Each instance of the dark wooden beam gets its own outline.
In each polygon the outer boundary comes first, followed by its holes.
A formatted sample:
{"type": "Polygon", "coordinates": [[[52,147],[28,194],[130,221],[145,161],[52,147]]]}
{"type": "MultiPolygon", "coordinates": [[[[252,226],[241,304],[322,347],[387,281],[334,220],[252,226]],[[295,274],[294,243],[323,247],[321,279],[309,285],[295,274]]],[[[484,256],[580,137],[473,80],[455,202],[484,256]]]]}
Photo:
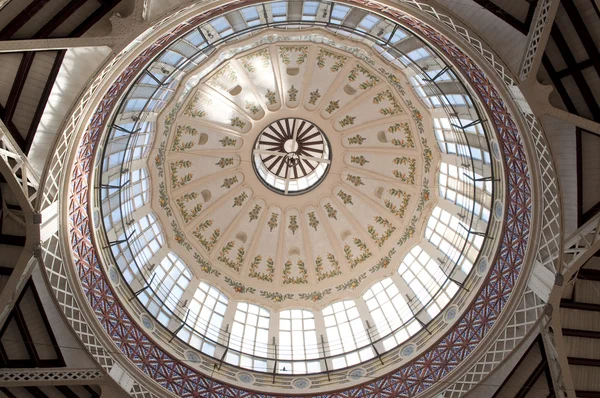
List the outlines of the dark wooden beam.
{"type": "Polygon", "coordinates": [[[30,287],[40,315],[46,329],[49,338],[53,346],[56,355],[56,359],[48,360],[46,366],[51,367],[62,367],[66,366],[63,356],[49,321],[38,294],[35,286],[32,282],[30,287]]]}
{"type": "Polygon", "coordinates": [[[51,0],[34,0],[26,7],[3,28],[0,32],[0,40],[7,40],[11,38],[14,34],[26,24],[30,19],[33,16],[51,0]]]}
{"type": "Polygon", "coordinates": [[[97,392],[91,387],[87,385],[82,386],[90,393],[91,398],[99,398],[100,396],[98,392],[97,392]]]}
{"type": "Polygon", "coordinates": [[[581,398],[600,398],[600,392],[596,391],[589,391],[579,390],[575,390],[575,393],[576,397],[581,398]]]}
{"type": "Polygon", "coordinates": [[[0,266],[0,275],[9,276],[12,274],[13,268],[6,267],[2,266],[0,266]]]}
{"type": "Polygon", "coordinates": [[[505,379],[503,383],[496,391],[491,398],[496,398],[500,394],[501,394],[505,383],[509,381],[518,370],[518,369],[522,363],[531,352],[534,347],[538,347],[540,349],[539,343],[542,339],[541,340],[541,335],[538,335],[537,339],[529,346],[527,350],[522,356],[505,379]]]}
{"type": "Polygon", "coordinates": [[[586,338],[600,339],[600,332],[598,331],[585,330],[573,329],[562,329],[562,332],[563,336],[575,337],[586,338]]]}
{"type": "Polygon", "coordinates": [[[11,121],[24,86],[30,69],[35,56],[35,52],[25,52],[22,58],[5,106],[3,118],[5,123],[11,121]]]}
{"type": "Polygon", "coordinates": [[[551,80],[554,87],[559,95],[565,106],[568,112],[578,115],[578,113],[575,106],[561,80],[556,74],[556,72],[549,58],[545,52],[542,58],[542,63],[551,80]]]}
{"type": "Polygon", "coordinates": [[[562,299],[561,302],[560,307],[563,308],[568,309],[572,309],[586,311],[600,312],[600,304],[594,304],[586,303],[574,302],[568,299],[562,299]]]}
{"type": "Polygon", "coordinates": [[[9,398],[18,398],[13,394],[8,390],[8,389],[4,387],[0,387],[0,392],[1,392],[7,396],[9,398]]]}
{"type": "Polygon", "coordinates": [[[50,94],[59,72],[67,50],[60,50],[57,54],[52,67],[48,76],[42,93],[25,139],[25,144],[24,153],[28,154],[32,144],[33,140],[49,98],[50,94]]]}
{"type": "Polygon", "coordinates": [[[0,244],[2,244],[14,246],[18,246],[22,247],[25,246],[26,238],[25,236],[12,235],[8,234],[4,234],[0,233],[0,244]]]}
{"type": "Polygon", "coordinates": [[[523,22],[519,20],[501,8],[490,0],[473,0],[478,4],[501,19],[508,24],[526,36],[528,33],[529,27],[523,22]]]}
{"type": "Polygon", "coordinates": [[[573,69],[567,68],[556,72],[556,76],[561,79],[565,77],[570,76],[572,72],[572,70],[577,70],[582,71],[590,67],[594,66],[594,62],[590,59],[587,59],[587,60],[577,63],[575,67],[573,69]]]}
{"type": "Polygon", "coordinates": [[[581,268],[578,273],[578,278],[591,281],[600,281],[600,270],[584,268],[581,268]]]}
{"type": "Polygon", "coordinates": [[[557,24],[556,23],[552,25],[551,36],[568,68],[572,70],[571,74],[592,116],[593,120],[600,121],[600,108],[590,88],[581,71],[577,69],[577,63],[564,37],[557,24]]]}
{"type": "MultiPolygon", "coordinates": [[[[530,391],[533,387],[539,378],[544,372],[547,366],[546,362],[542,360],[536,367],[530,375],[517,393],[514,398],[525,398],[530,391]]],[[[548,387],[551,388],[551,386],[548,387]]]]}
{"type": "Polygon", "coordinates": [[[47,395],[41,391],[38,387],[25,387],[25,388],[29,394],[30,394],[35,398],[49,398],[48,395],[47,395]]]}
{"type": "Polygon", "coordinates": [[[63,23],[76,11],[84,4],[88,1],[86,0],[71,0],[65,7],[52,18],[37,32],[33,35],[32,39],[46,38],[49,35],[55,30],[63,23]]]}
{"type": "Polygon", "coordinates": [[[69,34],[69,37],[79,37],[95,24],[102,18],[113,8],[122,0],[106,0],[101,7],[97,9],[87,18],[69,34]]]}
{"type": "Polygon", "coordinates": [[[56,386],[56,389],[66,398],[79,398],[77,394],[76,394],[67,386],[56,386]]]}
{"type": "Polygon", "coordinates": [[[574,27],[577,34],[584,48],[588,54],[589,59],[591,60],[598,75],[600,76],[600,54],[596,45],[588,29],[586,24],[580,14],[573,0],[562,0],[561,3],[574,27]]]}
{"type": "Polygon", "coordinates": [[[600,367],[600,359],[583,358],[569,357],[567,358],[570,365],[584,366],[593,367],[600,367]]]}

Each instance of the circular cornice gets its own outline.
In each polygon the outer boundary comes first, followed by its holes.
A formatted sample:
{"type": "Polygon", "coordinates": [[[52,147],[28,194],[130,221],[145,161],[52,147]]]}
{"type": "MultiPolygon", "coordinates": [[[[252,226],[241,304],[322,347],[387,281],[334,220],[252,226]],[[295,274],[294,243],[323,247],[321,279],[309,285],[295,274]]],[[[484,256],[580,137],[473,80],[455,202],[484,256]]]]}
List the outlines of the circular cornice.
{"type": "MultiPolygon", "coordinates": [[[[419,32],[455,62],[455,66],[469,79],[492,115],[508,173],[508,192],[519,193],[508,197],[503,242],[498,259],[492,265],[485,288],[481,291],[469,310],[437,345],[416,357],[411,363],[377,380],[353,389],[354,394],[358,390],[363,394],[387,393],[391,396],[412,396],[424,391],[458,366],[491,329],[509,299],[522,268],[529,236],[529,226],[531,215],[531,186],[525,151],[516,124],[495,87],[481,70],[459,49],[430,27],[402,12],[378,7],[374,3],[359,3],[364,8],[375,7],[373,11],[401,22],[419,32]]],[[[136,59],[135,66],[128,68],[105,97],[105,107],[97,111],[92,125],[77,144],[84,143],[77,152],[70,182],[69,224],[71,228],[71,241],[76,269],[81,278],[83,290],[103,327],[127,356],[148,373],[148,360],[158,365],[158,370],[153,370],[152,378],[172,391],[192,394],[238,394],[237,389],[213,380],[207,385],[206,378],[155,346],[149,351],[143,346],[149,344],[146,335],[127,315],[114,298],[110,287],[105,281],[106,275],[100,265],[89,235],[90,229],[87,207],[88,181],[91,166],[92,150],[116,96],[135,74],[135,70],[153,55],[161,47],[155,46],[136,59]],[[110,299],[111,305],[106,308],[105,301],[110,299]]],[[[173,35],[181,33],[182,28],[175,28],[173,35]]],[[[159,42],[164,45],[169,42],[168,37],[159,42]]]]}

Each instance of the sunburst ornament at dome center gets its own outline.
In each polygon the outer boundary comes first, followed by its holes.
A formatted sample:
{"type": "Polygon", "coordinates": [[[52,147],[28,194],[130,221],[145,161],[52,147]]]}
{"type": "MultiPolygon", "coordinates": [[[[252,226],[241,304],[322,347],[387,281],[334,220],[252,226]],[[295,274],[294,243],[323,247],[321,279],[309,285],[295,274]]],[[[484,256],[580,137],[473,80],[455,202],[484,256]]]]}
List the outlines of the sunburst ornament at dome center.
{"type": "Polygon", "coordinates": [[[332,157],[331,148],[326,136],[321,129],[314,124],[306,120],[297,118],[284,118],[276,121],[268,125],[259,135],[253,148],[253,166],[255,171],[262,183],[275,192],[285,195],[298,195],[314,189],[326,176],[330,166],[332,157]]]}

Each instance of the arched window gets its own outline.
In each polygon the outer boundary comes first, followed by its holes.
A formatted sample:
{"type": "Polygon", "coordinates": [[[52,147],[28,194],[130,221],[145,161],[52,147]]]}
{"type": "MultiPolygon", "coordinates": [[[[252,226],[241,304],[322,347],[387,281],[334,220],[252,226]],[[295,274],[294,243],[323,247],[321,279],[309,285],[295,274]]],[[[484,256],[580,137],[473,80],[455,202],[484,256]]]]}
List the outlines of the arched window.
{"type": "Polygon", "coordinates": [[[447,277],[436,260],[431,258],[420,246],[415,246],[404,258],[397,271],[415,294],[417,298],[426,308],[427,313],[433,318],[445,307],[457,291],[458,287],[454,282],[448,281],[447,277]]]}
{"type": "MultiPolygon", "coordinates": [[[[468,211],[485,222],[489,222],[491,199],[491,181],[481,182],[481,188],[485,187],[485,191],[479,190],[476,193],[476,201],[472,200],[473,192],[473,181],[467,177],[464,176],[457,166],[443,162],[441,162],[439,177],[439,190],[440,196],[468,211]],[[468,198],[465,194],[471,195],[468,198]]],[[[475,178],[480,178],[476,174],[475,178]]]]}
{"type": "Polygon", "coordinates": [[[218,289],[204,282],[201,281],[189,305],[189,314],[186,326],[178,333],[178,337],[187,342],[193,347],[209,355],[214,355],[217,341],[219,341],[219,337],[224,317],[228,304],[228,298],[218,289]]]}
{"type": "Polygon", "coordinates": [[[460,262],[465,273],[469,272],[482,246],[484,237],[468,233],[468,226],[465,226],[459,219],[437,206],[433,211],[431,217],[429,218],[425,232],[425,238],[436,247],[453,263],[460,262]]]}
{"type": "Polygon", "coordinates": [[[140,268],[148,266],[151,259],[165,243],[165,239],[159,222],[154,213],[149,213],[141,218],[131,226],[129,230],[121,234],[118,239],[123,239],[134,230],[133,234],[127,241],[111,247],[115,260],[128,284],[130,284],[140,272],[140,268]]]}
{"type": "MultiPolygon", "coordinates": [[[[180,300],[192,277],[192,273],[182,259],[171,251],[159,264],[154,267],[154,272],[156,275],[151,286],[152,290],[146,290],[138,296],[139,300],[143,303],[151,314],[155,316],[160,323],[166,327],[174,313],[177,313],[177,305],[184,307],[180,300]]],[[[149,275],[148,278],[153,278],[149,275]]]]}
{"type": "Polygon", "coordinates": [[[320,357],[315,324],[314,314],[310,311],[295,309],[281,311],[279,315],[279,338],[278,357],[282,361],[279,365],[280,371],[284,367],[294,373],[319,372],[321,369],[319,361],[305,362],[290,362],[286,363],[285,360],[295,360],[312,359],[320,357]]]}
{"type": "Polygon", "coordinates": [[[248,355],[254,355],[265,358],[267,357],[270,314],[268,310],[256,305],[240,302],[237,307],[231,332],[230,348],[241,352],[241,354],[229,351],[226,358],[227,362],[243,367],[261,371],[267,371],[267,364],[266,360],[258,359],[248,355]]]}
{"type": "MultiPolygon", "coordinates": [[[[345,300],[333,304],[323,309],[324,320],[328,342],[329,355],[338,355],[352,351],[360,347],[367,346],[370,342],[358,310],[353,300],[345,300]]],[[[373,352],[369,346],[358,352],[352,352],[345,355],[333,358],[332,363],[334,369],[350,366],[369,359],[373,357],[373,352]]]]}
{"type": "Polygon", "coordinates": [[[363,296],[374,322],[378,335],[372,337],[377,338],[381,338],[400,328],[395,334],[395,338],[387,339],[383,341],[385,349],[388,350],[397,346],[409,337],[408,331],[406,329],[406,324],[413,316],[412,312],[404,298],[391,278],[387,278],[374,284],[363,296]]]}

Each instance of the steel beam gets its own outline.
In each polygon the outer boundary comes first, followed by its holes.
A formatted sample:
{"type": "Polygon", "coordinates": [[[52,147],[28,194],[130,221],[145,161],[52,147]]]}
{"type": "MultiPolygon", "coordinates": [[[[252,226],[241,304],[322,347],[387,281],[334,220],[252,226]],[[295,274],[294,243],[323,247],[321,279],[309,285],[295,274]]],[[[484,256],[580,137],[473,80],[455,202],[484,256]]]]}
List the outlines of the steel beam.
{"type": "Polygon", "coordinates": [[[527,42],[526,50],[520,68],[519,77],[522,82],[530,77],[536,78],[537,72],[540,66],[548,40],[550,36],[550,29],[554,22],[558,8],[561,0],[538,0],[533,18],[533,22],[530,26],[527,42]]]}
{"type": "Polygon", "coordinates": [[[27,51],[56,50],[61,50],[73,48],[112,47],[116,45],[120,38],[116,36],[104,36],[102,37],[83,37],[61,38],[40,39],[20,40],[8,40],[0,41],[0,53],[20,52],[27,51]]]}

